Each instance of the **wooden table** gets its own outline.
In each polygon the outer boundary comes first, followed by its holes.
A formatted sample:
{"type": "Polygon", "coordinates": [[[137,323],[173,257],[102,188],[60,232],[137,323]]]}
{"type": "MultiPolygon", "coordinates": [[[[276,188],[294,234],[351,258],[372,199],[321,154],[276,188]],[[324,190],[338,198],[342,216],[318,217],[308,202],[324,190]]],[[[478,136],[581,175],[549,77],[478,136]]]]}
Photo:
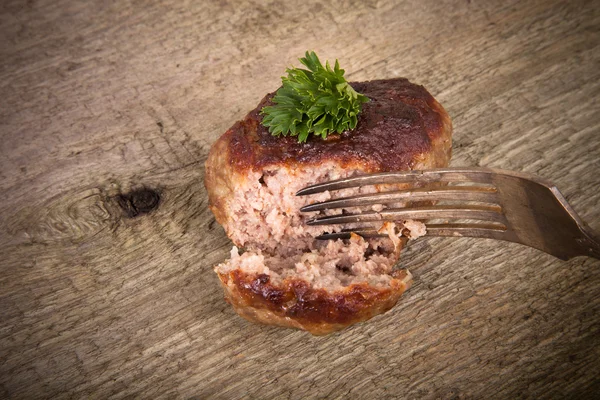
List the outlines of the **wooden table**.
{"type": "Polygon", "coordinates": [[[423,85],[446,107],[455,122],[453,166],[488,166],[536,173],[554,181],[581,216],[596,230],[600,231],[600,13],[593,1],[324,1],[270,2],[252,1],[92,2],[68,0],[14,1],[3,1],[0,18],[0,129],[0,398],[349,398],[590,398],[600,393],[600,261],[582,257],[566,262],[520,245],[470,239],[424,239],[414,242],[400,262],[415,274],[415,283],[391,312],[328,337],[246,323],[225,303],[212,266],[227,258],[231,244],[209,210],[203,182],[204,162],[214,140],[280,84],[280,75],[310,48],[326,59],[338,59],[352,81],[403,76],[423,85]]]}

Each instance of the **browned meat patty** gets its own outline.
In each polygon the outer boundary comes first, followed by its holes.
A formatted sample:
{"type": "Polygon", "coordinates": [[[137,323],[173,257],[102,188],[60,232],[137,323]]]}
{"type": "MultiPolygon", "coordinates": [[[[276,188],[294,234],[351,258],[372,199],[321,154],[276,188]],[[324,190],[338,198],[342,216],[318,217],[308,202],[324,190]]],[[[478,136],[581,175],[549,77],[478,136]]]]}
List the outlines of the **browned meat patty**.
{"type": "MultiPolygon", "coordinates": [[[[409,271],[392,271],[404,243],[396,238],[367,241],[357,237],[349,241],[317,242],[312,237],[333,228],[304,225],[308,217],[297,210],[304,204],[356,193],[355,189],[296,198],[296,191],[309,184],[371,172],[433,168],[447,166],[451,155],[451,121],[443,107],[421,86],[415,85],[404,79],[390,79],[350,84],[371,100],[363,105],[356,129],[323,139],[311,136],[306,143],[298,143],[296,137],[273,137],[261,123],[260,109],[271,104],[272,93],[266,96],[255,109],[221,136],[213,146],[207,159],[205,182],[212,211],[236,246],[232,251],[232,258],[215,268],[225,290],[226,297],[240,315],[252,321],[304,329],[314,334],[326,334],[354,323],[368,319],[391,308],[410,283],[409,271]]],[[[419,223],[398,221],[396,228],[419,236],[419,223]]],[[[360,189],[364,192],[382,190],[381,186],[360,189]]]]}

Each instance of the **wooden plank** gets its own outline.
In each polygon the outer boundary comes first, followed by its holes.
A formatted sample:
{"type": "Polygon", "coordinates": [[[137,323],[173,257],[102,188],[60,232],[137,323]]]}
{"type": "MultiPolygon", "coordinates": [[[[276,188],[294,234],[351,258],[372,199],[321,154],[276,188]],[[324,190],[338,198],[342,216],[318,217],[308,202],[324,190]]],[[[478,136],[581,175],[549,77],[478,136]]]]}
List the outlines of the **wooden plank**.
{"type": "Polygon", "coordinates": [[[227,257],[231,244],[207,207],[203,164],[213,141],[279,83],[279,76],[309,48],[328,59],[338,58],[352,81],[402,76],[424,85],[444,104],[455,122],[453,166],[477,165],[535,172],[555,182],[573,206],[596,231],[600,231],[600,146],[598,100],[600,92],[600,14],[594,2],[518,1],[408,1],[260,2],[121,2],[113,4],[43,0],[32,2],[5,1],[0,9],[0,191],[0,398],[136,397],[229,398],[589,398],[600,390],[600,262],[582,257],[566,263],[519,245],[472,239],[423,239],[411,244],[401,262],[415,274],[415,283],[391,312],[332,336],[315,338],[303,332],[253,325],[237,317],[225,302],[211,267],[227,257]]]}

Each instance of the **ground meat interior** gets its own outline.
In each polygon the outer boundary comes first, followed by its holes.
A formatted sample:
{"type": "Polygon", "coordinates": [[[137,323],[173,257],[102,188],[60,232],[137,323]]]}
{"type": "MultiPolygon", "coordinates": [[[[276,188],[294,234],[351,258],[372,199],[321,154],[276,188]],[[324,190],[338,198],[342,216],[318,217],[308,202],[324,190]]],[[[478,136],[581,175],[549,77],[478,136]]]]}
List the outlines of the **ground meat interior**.
{"type": "MultiPolygon", "coordinates": [[[[248,273],[269,275],[271,283],[278,284],[289,278],[297,278],[309,282],[313,288],[336,290],[358,283],[365,282],[372,286],[381,287],[387,286],[392,278],[390,274],[397,260],[404,241],[400,239],[402,232],[414,238],[425,234],[423,224],[413,221],[406,221],[381,227],[390,238],[366,240],[356,235],[351,240],[319,241],[313,238],[325,232],[338,231],[343,227],[337,226],[308,226],[305,222],[316,214],[300,214],[299,209],[305,204],[362,193],[374,192],[390,188],[368,187],[329,192],[303,197],[296,196],[296,192],[309,184],[337,179],[363,173],[359,169],[343,168],[333,162],[314,166],[289,166],[284,168],[253,171],[236,181],[242,184],[237,188],[233,197],[227,204],[234,223],[227,226],[228,234],[236,245],[231,252],[231,259],[217,266],[216,271],[224,273],[238,268],[248,273]]],[[[343,212],[356,212],[360,209],[348,209],[343,212]]],[[[374,210],[381,210],[381,206],[370,206],[374,210]]],[[[328,214],[341,212],[336,210],[323,212],[328,214]]]]}

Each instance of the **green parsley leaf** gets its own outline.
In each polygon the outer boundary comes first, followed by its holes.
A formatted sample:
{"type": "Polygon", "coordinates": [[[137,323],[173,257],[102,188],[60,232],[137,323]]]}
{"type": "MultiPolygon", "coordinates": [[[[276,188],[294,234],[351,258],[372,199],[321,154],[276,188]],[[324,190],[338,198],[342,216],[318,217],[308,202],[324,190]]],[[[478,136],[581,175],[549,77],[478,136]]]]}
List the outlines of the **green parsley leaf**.
{"type": "Polygon", "coordinates": [[[287,77],[282,77],[282,86],[276,93],[272,100],[275,105],[265,107],[260,111],[264,116],[262,122],[273,136],[298,136],[298,142],[306,142],[310,133],[326,138],[328,134],[335,132],[339,133],[356,127],[362,104],[368,101],[367,97],[355,91],[346,81],[344,77],[345,70],[340,69],[337,59],[333,70],[328,62],[323,66],[315,53],[307,51],[304,58],[298,59],[307,69],[296,68],[286,69],[287,77]]]}

